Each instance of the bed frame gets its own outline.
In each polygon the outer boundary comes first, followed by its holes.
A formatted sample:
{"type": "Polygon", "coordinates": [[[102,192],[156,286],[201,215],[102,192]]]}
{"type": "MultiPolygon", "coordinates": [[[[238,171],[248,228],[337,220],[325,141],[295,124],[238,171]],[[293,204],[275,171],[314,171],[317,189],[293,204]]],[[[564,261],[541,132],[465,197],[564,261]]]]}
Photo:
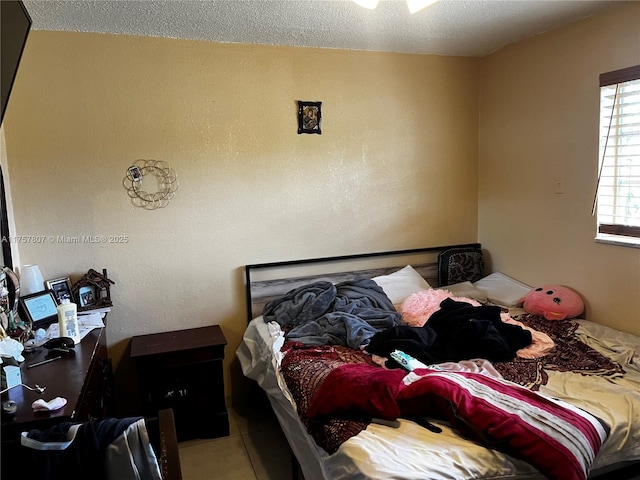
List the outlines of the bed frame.
{"type": "Polygon", "coordinates": [[[245,265],[245,280],[248,321],[260,315],[266,303],[302,285],[318,281],[329,281],[335,283],[389,274],[409,264],[432,286],[438,286],[438,254],[452,248],[482,248],[479,243],[463,244],[369,253],[255,264],[245,265]]]}

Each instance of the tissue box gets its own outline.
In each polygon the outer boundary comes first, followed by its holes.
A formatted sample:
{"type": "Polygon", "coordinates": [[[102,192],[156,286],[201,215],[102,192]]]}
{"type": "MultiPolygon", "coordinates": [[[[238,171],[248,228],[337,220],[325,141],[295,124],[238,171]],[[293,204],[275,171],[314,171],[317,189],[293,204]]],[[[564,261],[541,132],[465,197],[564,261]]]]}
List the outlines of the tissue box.
{"type": "Polygon", "coordinates": [[[20,367],[16,366],[5,366],[4,368],[6,376],[7,388],[12,388],[22,383],[21,376],[20,367]]]}

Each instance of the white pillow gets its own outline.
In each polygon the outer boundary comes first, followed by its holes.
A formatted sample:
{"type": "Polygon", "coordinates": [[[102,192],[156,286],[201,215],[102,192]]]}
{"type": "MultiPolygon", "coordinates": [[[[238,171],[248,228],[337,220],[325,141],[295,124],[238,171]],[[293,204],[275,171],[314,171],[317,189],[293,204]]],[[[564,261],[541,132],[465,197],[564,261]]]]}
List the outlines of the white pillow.
{"type": "Polygon", "coordinates": [[[485,291],[478,288],[468,281],[458,283],[441,287],[437,287],[437,289],[442,290],[446,290],[458,297],[462,297],[469,298],[476,300],[480,302],[487,302],[488,299],[485,291]]]}
{"type": "Polygon", "coordinates": [[[489,275],[472,284],[476,287],[482,290],[486,293],[488,300],[492,303],[509,307],[515,307],[519,299],[529,292],[533,288],[504,274],[497,272],[489,275]]]}
{"type": "Polygon", "coordinates": [[[431,287],[425,279],[411,266],[407,266],[391,274],[375,277],[373,279],[383,290],[394,305],[399,305],[410,295],[419,291],[431,289],[431,287]]]}

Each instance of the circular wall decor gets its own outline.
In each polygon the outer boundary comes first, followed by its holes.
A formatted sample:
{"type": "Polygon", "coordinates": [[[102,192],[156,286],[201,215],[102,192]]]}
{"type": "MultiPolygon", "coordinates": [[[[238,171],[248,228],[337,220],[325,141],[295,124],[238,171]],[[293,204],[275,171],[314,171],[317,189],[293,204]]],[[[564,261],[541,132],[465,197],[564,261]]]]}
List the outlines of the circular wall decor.
{"type": "Polygon", "coordinates": [[[136,206],[150,210],[166,207],[174,195],[178,188],[178,183],[176,174],[165,161],[149,160],[140,159],[128,168],[126,176],[123,180],[123,184],[132,202],[136,206]]]}

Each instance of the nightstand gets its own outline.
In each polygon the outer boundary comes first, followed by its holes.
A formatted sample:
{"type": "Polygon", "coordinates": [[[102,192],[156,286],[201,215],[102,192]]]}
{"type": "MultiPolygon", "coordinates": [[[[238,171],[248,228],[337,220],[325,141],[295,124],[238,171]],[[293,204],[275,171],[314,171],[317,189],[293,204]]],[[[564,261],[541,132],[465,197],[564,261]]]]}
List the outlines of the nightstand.
{"type": "Polygon", "coordinates": [[[135,361],[139,372],[143,406],[145,415],[152,415],[159,410],[172,407],[175,417],[177,436],[179,441],[195,438],[214,438],[229,435],[229,423],[225,400],[223,369],[224,349],[227,342],[219,325],[182,330],[132,337],[130,357],[135,361]]]}

